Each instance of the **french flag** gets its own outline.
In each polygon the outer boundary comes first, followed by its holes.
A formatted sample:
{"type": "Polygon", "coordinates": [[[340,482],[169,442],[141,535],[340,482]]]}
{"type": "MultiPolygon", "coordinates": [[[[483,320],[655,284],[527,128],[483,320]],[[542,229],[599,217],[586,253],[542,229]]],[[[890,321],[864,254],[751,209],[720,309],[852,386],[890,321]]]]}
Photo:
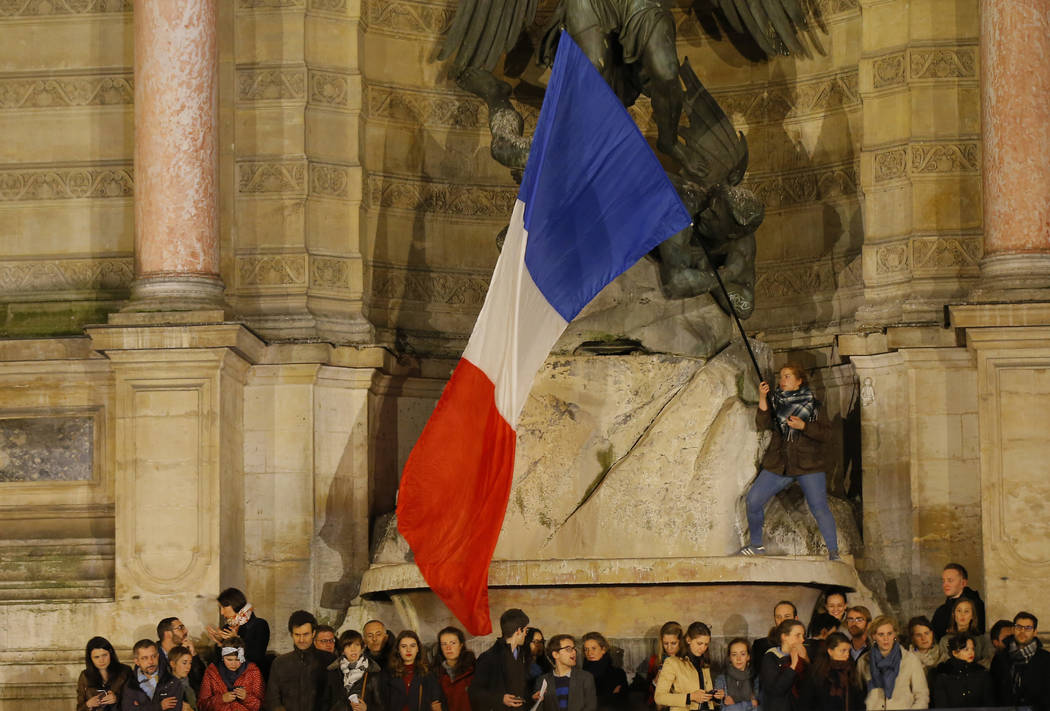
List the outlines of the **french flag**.
{"type": "Polygon", "coordinates": [[[517,423],[536,374],[567,325],[601,289],[659,243],[690,225],[690,216],[650,147],[616,96],[568,34],[563,31],[519,193],[485,301],[466,349],[404,467],[398,497],[397,522],[427,583],[473,636],[490,634],[487,573],[504,518],[513,477],[517,423]]]}

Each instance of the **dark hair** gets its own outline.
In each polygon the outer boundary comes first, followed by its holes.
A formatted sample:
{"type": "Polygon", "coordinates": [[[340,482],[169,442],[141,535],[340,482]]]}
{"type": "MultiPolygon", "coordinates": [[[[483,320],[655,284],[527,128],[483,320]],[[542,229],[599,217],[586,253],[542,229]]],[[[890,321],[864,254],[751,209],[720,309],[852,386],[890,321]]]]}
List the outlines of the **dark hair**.
{"type": "Polygon", "coordinates": [[[962,578],[968,580],[968,574],[966,568],[960,564],[952,562],[945,565],[943,569],[944,571],[951,570],[955,570],[960,574],[962,578]]]}
{"type": "Polygon", "coordinates": [[[1025,611],[1021,611],[1016,614],[1013,619],[1013,623],[1016,624],[1019,619],[1028,619],[1032,620],[1033,626],[1037,631],[1038,627],[1038,618],[1034,614],[1025,611]]]}
{"type": "Polygon", "coordinates": [[[161,620],[158,624],[156,629],[157,633],[157,639],[162,642],[164,638],[164,633],[173,630],[173,622],[179,618],[176,617],[168,617],[161,620]]]}
{"type": "Polygon", "coordinates": [[[234,635],[224,640],[220,646],[219,644],[219,652],[224,647],[234,647],[243,649],[245,647],[245,643],[241,637],[234,635]]]}
{"type": "Polygon", "coordinates": [[[910,619],[906,625],[909,641],[914,632],[914,628],[920,626],[926,627],[932,631],[932,625],[929,619],[925,616],[915,616],[910,619]]]}
{"type": "Polygon", "coordinates": [[[1001,632],[1004,628],[1012,628],[1014,623],[1009,620],[1001,619],[993,624],[990,629],[989,635],[991,640],[997,640],[1001,632]]]}
{"type": "MultiPolygon", "coordinates": [[[[850,644],[850,640],[843,633],[835,632],[828,635],[825,641],[825,652],[817,655],[806,671],[808,678],[820,685],[828,679],[831,669],[831,660],[829,651],[844,644],[850,644]]],[[[847,693],[854,694],[863,694],[863,689],[856,664],[851,663],[846,666],[847,693]]]]}
{"type": "Polygon", "coordinates": [[[336,631],[333,627],[327,625],[317,625],[315,628],[315,632],[319,634],[319,633],[324,632],[331,632],[334,636],[336,631]]]}
{"type": "Polygon", "coordinates": [[[671,635],[676,636],[678,640],[678,649],[675,657],[683,658],[686,653],[684,636],[684,631],[680,623],[673,621],[669,621],[661,625],[658,652],[658,658],[662,650],[662,637],[671,635]]]}
{"type": "Polygon", "coordinates": [[[247,600],[243,592],[236,588],[230,587],[219,593],[217,600],[220,606],[232,608],[234,612],[240,612],[247,604],[247,600]]]}
{"type": "Polygon", "coordinates": [[[85,650],[85,666],[86,675],[94,688],[99,688],[103,685],[101,674],[95,666],[91,659],[91,653],[97,649],[103,649],[109,653],[109,662],[106,668],[108,678],[113,679],[115,674],[118,674],[122,666],[111,643],[105,637],[97,636],[92,638],[87,642],[85,650]]]}
{"type": "Polygon", "coordinates": [[[961,596],[955,599],[952,605],[949,617],[948,633],[976,633],[978,629],[978,615],[976,602],[964,596],[961,596]],[[959,630],[955,618],[955,610],[963,603],[969,604],[973,613],[972,618],[966,630],[959,630]]]}
{"type": "MultiPolygon", "coordinates": [[[[688,627],[685,634],[686,641],[697,638],[701,636],[706,636],[710,639],[712,635],[710,628],[705,623],[698,621],[694,621],[688,627]]],[[[710,644],[707,650],[698,658],[703,667],[710,666],[710,644]]],[[[691,656],[691,652],[688,654],[691,656]]]]}
{"type": "Polygon", "coordinates": [[[346,647],[357,642],[364,650],[365,645],[363,637],[358,631],[350,629],[343,632],[338,638],[336,644],[337,652],[342,655],[346,647]]]}
{"type": "Polygon", "coordinates": [[[288,623],[288,630],[290,634],[294,628],[302,626],[306,624],[310,624],[313,631],[316,631],[318,623],[314,615],[308,611],[302,610],[296,610],[290,615],[288,623]]]}
{"type": "Polygon", "coordinates": [[[366,627],[371,624],[379,624],[386,630],[385,624],[381,621],[377,619],[371,619],[364,624],[362,628],[366,627]]]}
{"type": "Polygon", "coordinates": [[[441,647],[441,637],[448,635],[454,635],[462,646],[459,657],[456,662],[455,666],[451,669],[451,675],[454,679],[459,677],[461,674],[474,668],[476,660],[474,653],[465,646],[465,636],[462,630],[454,626],[448,626],[439,631],[437,638],[435,661],[434,666],[437,667],[447,660],[441,647]]]}
{"type": "Polygon", "coordinates": [[[947,643],[947,649],[949,653],[951,653],[964,650],[967,646],[968,643],[975,643],[974,637],[967,633],[962,633],[950,636],[949,637],[947,643]]]}
{"type": "Polygon", "coordinates": [[[835,630],[839,628],[840,620],[829,613],[823,612],[814,616],[810,624],[809,632],[811,637],[815,637],[821,632],[827,629],[835,630]]]}
{"type": "Polygon", "coordinates": [[[557,634],[550,638],[547,643],[546,649],[548,657],[553,658],[554,653],[560,649],[561,649],[563,641],[570,640],[575,646],[575,639],[572,635],[566,634],[557,634]]]}
{"type": "Polygon", "coordinates": [[[604,652],[609,652],[610,647],[605,637],[600,633],[596,631],[585,633],[581,639],[581,643],[585,643],[588,641],[595,641],[604,652]]]}
{"type": "Polygon", "coordinates": [[[537,636],[542,636],[542,631],[536,627],[529,627],[526,632],[525,644],[524,645],[525,652],[540,669],[541,673],[546,673],[552,671],[553,666],[545,651],[546,647],[544,642],[542,651],[537,654],[533,653],[532,646],[537,636]]]}
{"type": "Polygon", "coordinates": [[[425,650],[416,632],[409,630],[403,630],[397,635],[394,646],[390,653],[389,672],[396,677],[402,677],[406,666],[400,655],[399,646],[404,639],[411,639],[416,642],[418,651],[414,662],[415,674],[421,677],[426,675],[429,671],[425,650]]]}
{"type": "Polygon", "coordinates": [[[833,590],[828,592],[827,592],[824,599],[825,607],[826,609],[827,601],[833,596],[842,596],[844,605],[847,604],[847,596],[846,592],[839,590],[833,590]]]}
{"type": "Polygon", "coordinates": [[[133,647],[133,655],[137,655],[138,651],[146,648],[151,647],[157,648],[156,642],[152,640],[143,638],[136,642],[133,647]]]}
{"type": "Polygon", "coordinates": [[[792,630],[797,626],[805,630],[805,626],[797,619],[783,620],[779,625],[774,628],[775,634],[774,636],[777,647],[781,645],[783,637],[791,633],[792,630]]]}
{"type": "Polygon", "coordinates": [[[840,632],[832,632],[825,640],[825,644],[826,650],[830,650],[841,645],[843,643],[849,644],[850,640],[846,635],[840,632]]]}
{"type": "Polygon", "coordinates": [[[860,605],[848,607],[846,611],[847,616],[851,611],[855,611],[861,613],[864,617],[867,623],[870,624],[872,620],[872,616],[870,611],[867,607],[860,605]]]}
{"type": "Polygon", "coordinates": [[[733,646],[739,644],[743,644],[750,657],[750,645],[748,640],[743,637],[735,637],[726,645],[726,661],[725,665],[727,668],[731,665],[729,658],[733,646]]]}
{"type": "Polygon", "coordinates": [[[510,638],[518,629],[527,627],[529,624],[529,617],[520,609],[516,608],[512,608],[505,611],[500,618],[500,627],[502,638],[510,638]]]}
{"type": "Polygon", "coordinates": [[[791,607],[792,611],[793,617],[797,618],[798,614],[796,605],[792,602],[788,600],[781,600],[775,604],[773,610],[775,615],[776,608],[786,605],[791,607]]]}

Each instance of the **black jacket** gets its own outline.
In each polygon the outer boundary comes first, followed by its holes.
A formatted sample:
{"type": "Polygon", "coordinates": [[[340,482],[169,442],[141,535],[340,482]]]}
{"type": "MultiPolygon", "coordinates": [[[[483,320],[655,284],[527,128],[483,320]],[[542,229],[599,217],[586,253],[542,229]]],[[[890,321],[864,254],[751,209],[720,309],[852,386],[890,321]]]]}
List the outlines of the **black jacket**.
{"type": "Polygon", "coordinates": [[[627,680],[625,671],[612,663],[611,654],[607,651],[597,662],[584,661],[581,668],[593,676],[597,697],[597,705],[599,710],[604,711],[608,709],[621,709],[625,707],[627,702],[627,680]],[[618,686],[619,692],[615,691],[618,686]]]}
{"type": "Polygon", "coordinates": [[[138,669],[133,669],[121,695],[121,711],[161,711],[161,702],[166,698],[174,696],[177,700],[175,708],[180,710],[183,700],[183,687],[179,680],[172,675],[169,669],[159,667],[158,682],[152,700],[141,687],[138,677],[138,669]]]}
{"type": "Polygon", "coordinates": [[[1007,651],[1014,640],[1012,636],[1004,639],[1007,649],[997,653],[993,659],[991,667],[991,674],[996,704],[1001,706],[1014,705],[1031,705],[1038,711],[1050,711],[1050,652],[1045,651],[1037,638],[1039,648],[1033,657],[1026,663],[1017,665],[1019,685],[1015,687],[1014,680],[1014,662],[1007,651]]]}
{"type": "Polygon", "coordinates": [[[407,688],[403,677],[395,676],[389,668],[381,673],[381,695],[383,708],[393,711],[403,711],[406,707],[408,711],[430,711],[433,701],[440,701],[443,697],[441,686],[436,677],[431,674],[423,674],[417,668],[407,688]]]}
{"type": "Polygon", "coordinates": [[[937,708],[963,708],[993,706],[994,702],[991,680],[988,672],[978,664],[965,662],[955,657],[938,665],[933,679],[932,694],[933,705],[937,708]]]}
{"type": "Polygon", "coordinates": [[[327,667],[335,658],[333,654],[311,647],[305,650],[295,649],[288,653],[279,655],[273,662],[266,689],[265,708],[271,711],[283,710],[288,711],[325,711],[323,707],[326,697],[327,667]]]}
{"type": "MultiPolygon", "coordinates": [[[[946,634],[951,621],[952,608],[957,598],[946,598],[944,603],[935,611],[931,620],[931,628],[938,640],[946,634]]],[[[985,606],[978,591],[966,586],[960,596],[973,601],[976,613],[978,634],[983,634],[985,630],[985,606]]]]}
{"type": "Polygon", "coordinates": [[[384,711],[382,696],[384,682],[383,673],[375,663],[369,659],[369,665],[364,675],[348,693],[343,684],[343,675],[340,665],[340,660],[338,656],[326,669],[326,696],[322,707],[327,711],[350,711],[349,694],[356,694],[366,704],[368,711],[384,711]]]}
{"type": "Polygon", "coordinates": [[[842,682],[839,672],[832,670],[826,676],[818,677],[812,673],[812,666],[807,672],[803,681],[800,694],[799,707],[808,711],[862,711],[865,707],[866,690],[860,685],[853,686],[842,682]]]}
{"type": "Polygon", "coordinates": [[[377,653],[373,653],[366,646],[363,653],[382,670],[387,668],[389,664],[390,655],[394,648],[395,636],[389,630],[381,650],[377,653]]]}
{"type": "Polygon", "coordinates": [[[496,640],[493,645],[478,658],[475,670],[474,678],[469,689],[472,711],[504,711],[513,708],[503,705],[503,695],[509,694],[521,697],[528,702],[531,698],[527,686],[528,652],[521,646],[518,650],[518,658],[514,657],[507,642],[502,638],[496,640]]]}
{"type": "Polygon", "coordinates": [[[793,711],[796,707],[793,687],[798,677],[797,672],[790,667],[791,656],[780,657],[771,649],[763,655],[760,663],[759,684],[761,706],[764,711],[793,711]]]}

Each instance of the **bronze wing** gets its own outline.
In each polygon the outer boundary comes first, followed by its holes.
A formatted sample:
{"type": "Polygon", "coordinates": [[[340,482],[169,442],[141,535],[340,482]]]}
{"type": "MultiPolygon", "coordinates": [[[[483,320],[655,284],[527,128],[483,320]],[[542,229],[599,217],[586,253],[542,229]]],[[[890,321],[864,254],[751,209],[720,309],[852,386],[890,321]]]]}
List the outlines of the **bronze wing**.
{"type": "Polygon", "coordinates": [[[459,71],[470,68],[492,71],[501,57],[514,47],[522,31],[534,21],[538,0],[459,0],[454,18],[446,36],[438,59],[445,60],[454,56],[453,65],[459,71]]]}
{"type": "Polygon", "coordinates": [[[822,55],[824,51],[815,33],[810,32],[811,22],[820,19],[813,0],[711,0],[711,4],[716,5],[730,26],[736,33],[749,35],[768,56],[788,53],[810,57],[811,53],[804,37],[805,35],[822,55]]]}
{"type": "Polygon", "coordinates": [[[679,126],[679,136],[685,143],[681,147],[687,158],[688,171],[702,186],[709,187],[721,183],[732,187],[740,183],[747,169],[749,157],[747,141],[742,133],[738,133],[721,107],[700,81],[687,58],[680,67],[680,76],[685,87],[684,110],[689,122],[688,126],[679,126]]]}

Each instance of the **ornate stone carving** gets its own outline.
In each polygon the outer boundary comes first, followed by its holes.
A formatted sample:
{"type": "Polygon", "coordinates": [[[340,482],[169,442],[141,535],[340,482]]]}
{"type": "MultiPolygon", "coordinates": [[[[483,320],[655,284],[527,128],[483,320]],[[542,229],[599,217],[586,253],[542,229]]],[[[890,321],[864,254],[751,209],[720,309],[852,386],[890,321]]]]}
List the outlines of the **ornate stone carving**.
{"type": "Polygon", "coordinates": [[[902,51],[876,59],[873,63],[873,87],[877,89],[900,85],[904,85],[906,81],[905,64],[905,55],[902,51]]]}
{"type": "Polygon", "coordinates": [[[875,261],[875,266],[877,274],[891,274],[908,271],[909,265],[908,245],[905,243],[895,243],[878,247],[876,250],[875,261]]]}
{"type": "Polygon", "coordinates": [[[780,121],[789,114],[794,116],[811,113],[822,113],[836,109],[860,106],[859,77],[857,70],[852,70],[810,81],[763,86],[756,89],[721,91],[712,91],[713,95],[729,116],[739,116],[752,125],[765,122],[780,121]]]}
{"type": "Polygon", "coordinates": [[[120,198],[133,196],[133,176],[131,165],[97,166],[81,165],[31,169],[17,168],[0,170],[0,202],[11,201],[47,200],[85,198],[120,198]]]}
{"type": "Polygon", "coordinates": [[[404,122],[416,125],[438,126],[461,129],[487,129],[486,122],[487,118],[483,103],[478,99],[465,93],[457,93],[421,91],[373,84],[368,87],[366,94],[366,110],[369,117],[383,120],[404,122]]]}
{"type": "Polygon", "coordinates": [[[973,142],[954,144],[914,144],[910,145],[911,159],[911,172],[916,174],[973,172],[979,170],[980,163],[978,142],[973,142]]]}
{"type": "Polygon", "coordinates": [[[246,102],[277,100],[302,100],[306,95],[306,70],[302,68],[250,68],[237,70],[237,97],[239,101],[246,102]]]}
{"type": "Polygon", "coordinates": [[[323,288],[348,288],[350,276],[350,259],[325,256],[310,256],[310,283],[312,287],[323,288]]]}
{"type": "Polygon", "coordinates": [[[288,255],[254,255],[237,257],[238,284],[243,287],[306,286],[306,254],[290,254],[288,255]]]}
{"type": "Polygon", "coordinates": [[[0,262],[0,293],[11,294],[24,294],[30,292],[46,292],[100,290],[127,291],[134,276],[133,257],[112,257],[95,259],[57,259],[38,261],[20,261],[0,262]]]}
{"type": "Polygon", "coordinates": [[[912,256],[912,266],[914,270],[924,269],[935,270],[977,270],[982,254],[982,240],[979,235],[969,237],[925,237],[913,239],[911,244],[912,256]]]}
{"type": "Polygon", "coordinates": [[[337,107],[347,107],[349,103],[349,77],[344,74],[311,70],[309,74],[309,102],[313,104],[337,107]]]}
{"type": "Polygon", "coordinates": [[[297,194],[306,194],[306,162],[246,162],[238,164],[238,192],[244,194],[292,193],[297,194]]]}
{"type": "Polygon", "coordinates": [[[310,195],[345,198],[349,197],[349,172],[346,167],[333,165],[311,163],[309,168],[310,182],[310,195]]]}
{"type": "Polygon", "coordinates": [[[744,182],[763,202],[767,211],[846,196],[855,196],[858,192],[857,166],[851,165],[824,167],[785,174],[763,175],[751,175],[744,182]]]}
{"type": "Polygon", "coordinates": [[[245,10],[266,9],[305,8],[306,0],[238,0],[238,8],[245,10]]]}
{"type": "Polygon", "coordinates": [[[343,12],[348,8],[347,0],[310,0],[309,5],[310,9],[315,10],[338,12],[343,12]]]}
{"type": "Polygon", "coordinates": [[[132,74],[120,75],[91,75],[39,78],[0,78],[0,109],[25,109],[58,108],[79,106],[131,105],[133,101],[132,74]]]}
{"type": "Polygon", "coordinates": [[[365,22],[371,30],[402,36],[411,35],[434,37],[443,35],[451,23],[455,10],[455,5],[447,3],[434,4],[404,0],[365,0],[363,14],[365,22]]]}
{"type": "Polygon", "coordinates": [[[0,0],[0,17],[34,17],[54,15],[81,15],[132,12],[133,0],[0,0]]]}
{"type": "Polygon", "coordinates": [[[977,66],[976,47],[958,47],[956,48],[918,48],[910,50],[910,79],[940,79],[977,78],[977,66]]]}
{"type": "Polygon", "coordinates": [[[875,183],[904,178],[907,174],[907,149],[900,147],[876,152],[874,156],[874,179],[875,183]]]}
{"type": "Polygon", "coordinates": [[[483,303],[489,286],[490,274],[441,271],[432,268],[427,271],[418,271],[383,265],[375,265],[372,271],[372,292],[377,299],[414,301],[424,303],[480,307],[483,303]]]}
{"type": "Polygon", "coordinates": [[[816,262],[784,265],[770,263],[758,265],[756,283],[756,298],[766,303],[770,300],[781,301],[790,301],[802,298],[810,299],[814,293],[833,291],[840,288],[858,285],[861,281],[859,275],[859,266],[861,261],[858,255],[848,255],[832,258],[823,258],[816,262]]]}
{"type": "Polygon", "coordinates": [[[467,217],[489,218],[505,220],[510,214],[517,192],[514,186],[486,186],[431,183],[387,176],[372,175],[368,180],[368,195],[371,206],[467,217]]]}

